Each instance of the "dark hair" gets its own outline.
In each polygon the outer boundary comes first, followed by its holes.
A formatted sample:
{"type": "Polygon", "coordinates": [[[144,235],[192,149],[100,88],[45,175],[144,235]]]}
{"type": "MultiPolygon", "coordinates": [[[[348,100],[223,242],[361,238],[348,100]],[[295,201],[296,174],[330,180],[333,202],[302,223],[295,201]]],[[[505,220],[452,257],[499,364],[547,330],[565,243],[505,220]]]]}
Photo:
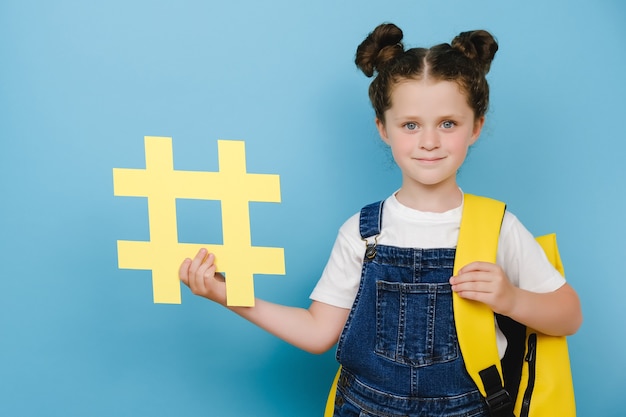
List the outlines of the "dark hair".
{"type": "Polygon", "coordinates": [[[473,109],[476,119],[484,116],[488,108],[489,96],[489,86],[485,78],[498,47],[496,40],[489,32],[482,30],[464,32],[455,37],[451,44],[445,43],[428,48],[412,48],[405,51],[402,41],[404,32],[394,24],[386,23],[376,27],[357,48],[355,63],[368,78],[376,75],[369,88],[369,97],[378,119],[384,122],[384,112],[391,107],[391,95],[394,85],[404,80],[430,78],[440,81],[451,81],[457,83],[467,97],[468,105],[473,109]]]}

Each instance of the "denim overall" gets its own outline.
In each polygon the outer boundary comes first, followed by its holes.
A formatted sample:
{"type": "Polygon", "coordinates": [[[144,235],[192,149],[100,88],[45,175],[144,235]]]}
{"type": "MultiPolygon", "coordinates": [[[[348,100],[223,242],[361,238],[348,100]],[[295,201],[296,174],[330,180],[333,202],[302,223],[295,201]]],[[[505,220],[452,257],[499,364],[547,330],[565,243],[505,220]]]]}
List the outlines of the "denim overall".
{"type": "Polygon", "coordinates": [[[452,276],[455,248],[431,249],[415,249],[376,245],[375,240],[380,231],[382,222],[382,202],[363,207],[359,223],[361,236],[367,243],[367,249],[364,257],[360,287],[338,344],[337,357],[342,369],[337,388],[334,417],[359,416],[407,416],[468,417],[489,416],[485,404],[475,384],[467,374],[457,341],[452,304],[452,294],[448,279],[452,276]]]}

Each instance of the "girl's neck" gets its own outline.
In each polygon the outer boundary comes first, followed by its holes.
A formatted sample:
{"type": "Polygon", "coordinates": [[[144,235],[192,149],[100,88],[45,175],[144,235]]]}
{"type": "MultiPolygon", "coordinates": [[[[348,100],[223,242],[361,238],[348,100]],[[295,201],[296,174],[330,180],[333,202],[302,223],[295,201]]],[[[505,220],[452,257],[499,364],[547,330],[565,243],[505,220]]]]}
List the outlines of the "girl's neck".
{"type": "Polygon", "coordinates": [[[462,204],[463,196],[462,192],[456,183],[443,187],[438,186],[430,187],[408,187],[403,184],[399,191],[396,193],[396,197],[401,204],[413,209],[425,212],[431,212],[442,213],[458,207],[462,204]]]}

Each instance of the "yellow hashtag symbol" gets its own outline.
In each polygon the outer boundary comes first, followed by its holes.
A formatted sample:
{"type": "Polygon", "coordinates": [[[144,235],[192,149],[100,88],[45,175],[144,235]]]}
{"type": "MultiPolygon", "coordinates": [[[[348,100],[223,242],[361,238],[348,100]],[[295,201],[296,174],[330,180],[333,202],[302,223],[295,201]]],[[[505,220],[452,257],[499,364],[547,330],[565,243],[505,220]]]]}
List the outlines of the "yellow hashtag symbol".
{"type": "Polygon", "coordinates": [[[113,169],[114,195],[148,197],[150,242],[118,240],[118,268],[152,270],[153,298],[155,303],[181,304],[181,287],[178,277],[178,268],[184,257],[191,257],[203,246],[216,255],[218,270],[227,274],[226,286],[228,306],[254,306],[254,291],[253,274],[285,274],[283,248],[251,246],[249,202],[280,202],[279,175],[251,174],[246,172],[244,141],[218,140],[219,172],[210,172],[173,170],[172,138],[145,136],[146,169],[113,169]],[[176,198],[221,201],[223,245],[178,243],[176,208],[176,198]]]}

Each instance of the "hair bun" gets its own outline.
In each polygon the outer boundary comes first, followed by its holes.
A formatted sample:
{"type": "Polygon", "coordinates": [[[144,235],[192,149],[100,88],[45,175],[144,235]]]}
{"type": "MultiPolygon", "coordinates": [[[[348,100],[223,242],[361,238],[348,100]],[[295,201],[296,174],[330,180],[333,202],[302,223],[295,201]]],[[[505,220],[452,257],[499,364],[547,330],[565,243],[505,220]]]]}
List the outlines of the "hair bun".
{"type": "Polygon", "coordinates": [[[498,49],[498,45],[494,37],[488,32],[484,30],[476,30],[461,33],[453,39],[451,45],[453,48],[458,50],[468,58],[475,61],[482,69],[485,74],[489,71],[491,63],[498,49]]]}
{"type": "Polygon", "coordinates": [[[375,72],[378,72],[396,58],[404,53],[404,47],[402,43],[403,33],[401,29],[392,23],[384,23],[375,28],[357,48],[355,62],[358,68],[368,77],[373,76],[375,72]]]}

